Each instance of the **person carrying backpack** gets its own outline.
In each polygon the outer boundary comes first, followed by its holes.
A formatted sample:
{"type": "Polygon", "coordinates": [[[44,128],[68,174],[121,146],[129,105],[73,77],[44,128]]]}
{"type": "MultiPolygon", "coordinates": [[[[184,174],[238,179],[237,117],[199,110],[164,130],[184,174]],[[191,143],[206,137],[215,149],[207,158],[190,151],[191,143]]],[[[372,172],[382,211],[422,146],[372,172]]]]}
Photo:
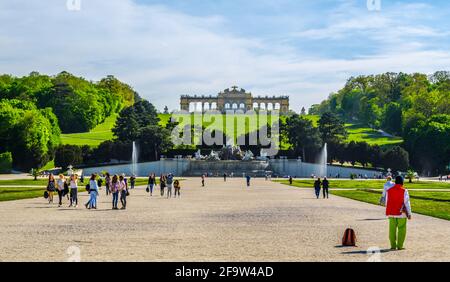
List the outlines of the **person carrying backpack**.
{"type": "Polygon", "coordinates": [[[395,179],[395,185],[387,191],[386,196],[386,215],[389,219],[389,238],[392,251],[393,250],[403,250],[404,243],[406,238],[407,220],[411,220],[412,214],[409,194],[407,190],[403,187],[404,182],[402,176],[397,176],[395,179]]]}

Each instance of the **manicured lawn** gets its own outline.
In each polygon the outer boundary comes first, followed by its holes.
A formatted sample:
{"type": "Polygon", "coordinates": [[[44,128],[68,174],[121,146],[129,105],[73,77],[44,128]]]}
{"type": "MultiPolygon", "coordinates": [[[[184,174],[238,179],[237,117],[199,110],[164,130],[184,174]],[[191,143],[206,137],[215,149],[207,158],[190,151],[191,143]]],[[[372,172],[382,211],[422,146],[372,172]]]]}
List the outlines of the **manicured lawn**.
{"type": "Polygon", "coordinates": [[[403,142],[402,138],[398,137],[388,137],[384,136],[379,132],[364,125],[354,124],[346,124],[346,128],[349,134],[347,139],[347,143],[352,141],[359,142],[364,141],[371,145],[378,145],[382,146],[389,145],[397,145],[403,142]]]}
{"type": "Polygon", "coordinates": [[[43,196],[45,189],[43,188],[35,187],[37,188],[23,187],[16,188],[4,187],[0,187],[0,202],[3,201],[7,201],[25,199],[31,198],[44,197],[43,196]]]}
{"type": "Polygon", "coordinates": [[[16,186],[17,185],[22,185],[26,186],[30,185],[35,186],[37,185],[42,186],[46,186],[48,181],[48,179],[46,178],[39,178],[35,182],[31,176],[29,179],[9,180],[0,180],[0,186],[5,186],[12,185],[16,186]]]}
{"type": "MultiPolygon", "coordinates": [[[[330,180],[330,188],[355,189],[382,189],[385,182],[384,180],[330,180]]],[[[444,182],[431,182],[419,181],[421,182],[405,183],[405,187],[410,190],[419,189],[450,189],[450,183],[444,182]]],[[[304,188],[309,188],[313,187],[314,180],[293,180],[293,186],[304,188]]],[[[284,184],[289,185],[289,180],[273,180],[284,184]]]]}
{"type": "MultiPolygon", "coordinates": [[[[443,219],[450,220],[450,192],[428,192],[410,191],[411,203],[412,208],[413,212],[443,219]]],[[[378,204],[381,194],[381,192],[359,190],[343,191],[338,191],[331,191],[330,190],[331,194],[356,200],[372,204],[378,204]]]]}
{"type": "Polygon", "coordinates": [[[88,145],[94,147],[107,140],[111,140],[113,137],[112,129],[118,116],[115,114],[107,118],[104,123],[98,125],[93,129],[89,132],[84,133],[62,134],[61,139],[62,144],[79,145],[88,145]]]}

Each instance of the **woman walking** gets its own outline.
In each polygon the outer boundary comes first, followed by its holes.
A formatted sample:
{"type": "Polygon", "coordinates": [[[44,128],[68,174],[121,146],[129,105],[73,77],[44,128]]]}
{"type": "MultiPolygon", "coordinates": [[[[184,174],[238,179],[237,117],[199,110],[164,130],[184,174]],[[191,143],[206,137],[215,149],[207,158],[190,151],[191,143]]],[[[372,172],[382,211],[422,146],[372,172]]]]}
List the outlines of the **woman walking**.
{"type": "Polygon", "coordinates": [[[89,182],[90,188],[90,196],[89,205],[88,209],[97,209],[97,205],[98,187],[98,183],[96,180],[96,174],[92,174],[89,182]]]}
{"type": "Polygon", "coordinates": [[[166,176],[162,174],[161,173],[160,179],[160,183],[161,197],[165,196],[164,195],[164,189],[166,185],[166,176]]]}
{"type": "Polygon", "coordinates": [[[127,196],[127,192],[128,192],[126,183],[125,183],[123,175],[119,177],[119,186],[120,198],[122,206],[121,209],[124,210],[126,209],[127,199],[126,201],[127,196]]]}
{"type": "Polygon", "coordinates": [[[118,207],[119,189],[119,179],[117,175],[114,175],[112,178],[110,189],[111,189],[112,197],[112,208],[113,210],[117,210],[118,209],[117,205],[118,207]]]}
{"type": "Polygon", "coordinates": [[[59,174],[59,176],[57,182],[56,181],[57,186],[57,190],[59,201],[58,207],[61,207],[62,205],[62,199],[64,195],[64,189],[65,179],[63,174],[59,174]]]}
{"type": "Polygon", "coordinates": [[[181,188],[179,180],[175,180],[174,183],[174,198],[178,197],[177,196],[177,194],[180,199],[180,188],[181,188]]]}
{"type": "Polygon", "coordinates": [[[52,204],[53,202],[53,196],[56,189],[56,183],[53,174],[49,174],[48,185],[47,184],[48,198],[49,204],[52,204]]]}
{"type": "Polygon", "coordinates": [[[105,178],[106,196],[108,196],[111,191],[111,178],[109,173],[107,171],[105,178]]]}
{"type": "Polygon", "coordinates": [[[70,188],[70,203],[69,207],[75,206],[74,207],[76,208],[78,205],[78,196],[77,198],[78,192],[78,176],[74,174],[70,176],[70,184],[69,182],[70,188]]]}
{"type": "Polygon", "coordinates": [[[154,173],[153,173],[149,175],[148,184],[148,185],[150,196],[152,196],[154,185],[155,187],[156,181],[156,177],[154,173]]]}

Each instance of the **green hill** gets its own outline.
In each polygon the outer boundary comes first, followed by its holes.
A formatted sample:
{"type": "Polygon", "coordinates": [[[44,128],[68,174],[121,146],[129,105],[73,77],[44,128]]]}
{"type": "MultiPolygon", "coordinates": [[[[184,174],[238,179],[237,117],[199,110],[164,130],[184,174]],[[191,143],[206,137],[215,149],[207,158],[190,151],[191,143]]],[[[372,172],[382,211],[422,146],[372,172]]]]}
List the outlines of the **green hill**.
{"type": "MultiPolygon", "coordinates": [[[[104,141],[113,139],[113,135],[111,131],[117,118],[117,114],[107,118],[104,123],[97,126],[89,132],[84,133],[66,134],[62,134],[61,139],[63,144],[82,145],[97,146],[104,141]]],[[[346,127],[349,133],[347,141],[364,141],[372,145],[376,144],[381,146],[398,144],[403,142],[401,138],[384,136],[382,133],[363,125],[357,124],[352,124],[348,123],[346,127]]],[[[164,126],[170,121],[171,114],[158,114],[161,120],[160,124],[164,126]]],[[[312,120],[316,126],[320,116],[312,115],[308,115],[307,118],[312,120]]],[[[281,115],[280,119],[283,121],[287,118],[281,115]]]]}

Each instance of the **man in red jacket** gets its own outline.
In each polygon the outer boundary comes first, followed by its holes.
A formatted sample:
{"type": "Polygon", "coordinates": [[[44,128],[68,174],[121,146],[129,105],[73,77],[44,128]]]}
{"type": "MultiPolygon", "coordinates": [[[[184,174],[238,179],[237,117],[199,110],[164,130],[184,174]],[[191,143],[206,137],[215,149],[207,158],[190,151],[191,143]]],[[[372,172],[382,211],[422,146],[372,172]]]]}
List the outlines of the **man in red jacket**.
{"type": "Polygon", "coordinates": [[[389,219],[389,236],[391,247],[391,249],[396,250],[396,249],[401,250],[403,249],[403,245],[406,237],[406,233],[407,219],[411,220],[411,207],[409,195],[408,191],[403,187],[403,179],[401,176],[397,176],[395,180],[395,185],[387,190],[386,197],[386,215],[389,219]]]}

